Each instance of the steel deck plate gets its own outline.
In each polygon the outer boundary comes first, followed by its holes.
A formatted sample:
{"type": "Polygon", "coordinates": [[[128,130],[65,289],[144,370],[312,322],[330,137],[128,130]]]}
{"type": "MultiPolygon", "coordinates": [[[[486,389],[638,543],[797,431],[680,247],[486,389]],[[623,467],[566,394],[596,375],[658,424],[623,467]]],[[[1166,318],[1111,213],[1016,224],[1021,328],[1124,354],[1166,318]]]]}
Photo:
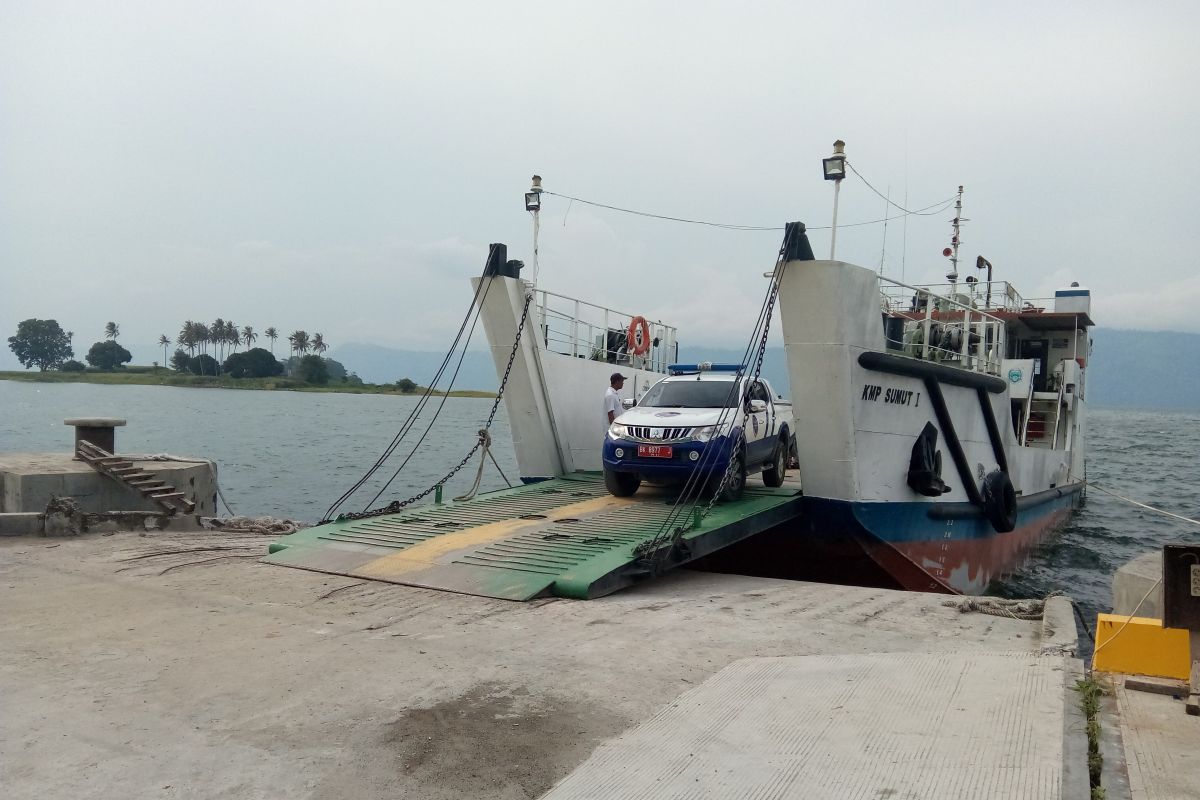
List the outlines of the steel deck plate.
{"type": "MultiPolygon", "coordinates": [[[[599,475],[578,473],[571,476],[484,494],[466,502],[427,505],[369,519],[334,522],[301,531],[272,544],[265,562],[323,572],[504,599],[525,600],[548,594],[584,599],[605,595],[651,575],[634,556],[635,547],[655,535],[672,509],[673,493],[647,486],[630,499],[609,496],[599,475]]],[[[716,504],[700,528],[684,534],[685,547],[673,550],[665,566],[678,566],[798,516],[801,499],[794,485],[779,488],[749,487],[740,501],[716,504]]]]}

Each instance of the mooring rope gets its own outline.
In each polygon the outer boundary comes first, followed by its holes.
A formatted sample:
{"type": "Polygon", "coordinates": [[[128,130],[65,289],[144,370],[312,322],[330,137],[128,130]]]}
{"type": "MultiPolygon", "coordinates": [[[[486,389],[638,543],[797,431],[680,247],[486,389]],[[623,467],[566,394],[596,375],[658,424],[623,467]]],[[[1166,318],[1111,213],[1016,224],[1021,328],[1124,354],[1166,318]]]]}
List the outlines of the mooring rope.
{"type": "Polygon", "coordinates": [[[478,447],[481,451],[480,463],[471,488],[462,495],[452,498],[456,502],[465,501],[473,499],[479,490],[481,483],[484,468],[489,457],[508,486],[512,489],[512,484],[490,450],[492,443],[491,435],[487,428],[481,428],[478,432],[478,447]]]}
{"type": "Polygon", "coordinates": [[[943,606],[955,608],[961,613],[977,613],[1026,621],[1042,620],[1044,614],[1045,600],[1018,600],[998,598],[968,597],[943,602],[943,606]]]}
{"type": "Polygon", "coordinates": [[[1086,478],[1082,480],[1086,485],[1113,497],[1136,506],[1177,520],[1200,526],[1200,520],[1195,519],[1161,509],[1133,499],[1104,488],[1096,484],[1089,481],[1086,478]]]}

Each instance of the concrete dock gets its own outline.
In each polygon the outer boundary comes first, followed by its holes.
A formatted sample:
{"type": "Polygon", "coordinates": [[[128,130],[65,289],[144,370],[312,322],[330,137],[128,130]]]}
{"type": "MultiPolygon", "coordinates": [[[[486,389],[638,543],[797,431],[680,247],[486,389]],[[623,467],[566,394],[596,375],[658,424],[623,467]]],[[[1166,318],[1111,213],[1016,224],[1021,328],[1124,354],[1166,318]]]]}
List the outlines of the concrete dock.
{"type": "Polygon", "coordinates": [[[1198,658],[1194,645],[1189,646],[1188,631],[1164,628],[1163,554],[1161,550],[1147,553],[1118,568],[1113,579],[1113,613],[1108,624],[1113,630],[1105,655],[1093,657],[1096,679],[1109,691],[1100,718],[1102,740],[1106,740],[1104,782],[1108,800],[1191,800],[1200,797],[1200,717],[1187,713],[1189,662],[1198,658]]]}
{"type": "MultiPolygon", "coordinates": [[[[1016,785],[1029,797],[1086,797],[1087,780],[1078,749],[1083,726],[1072,718],[1072,657],[1058,654],[1074,639],[1073,628],[958,611],[941,596],[680,571],[596,601],[545,599],[518,603],[264,565],[267,537],[225,533],[183,534],[167,532],[54,539],[0,539],[0,752],[6,798],[492,798],[566,797],[605,755],[652,730],[699,746],[671,755],[692,769],[704,768],[711,753],[722,752],[725,780],[742,780],[773,757],[744,741],[740,751],[720,747],[719,721],[703,710],[730,687],[756,702],[741,710],[738,725],[754,727],[753,709],[774,709],[759,738],[811,739],[809,775],[788,786],[820,789],[803,796],[765,787],[754,797],[963,797],[961,786],[1016,785]],[[844,794],[854,765],[871,766],[856,785],[866,794],[844,794]],[[841,753],[822,770],[822,752],[841,753]]],[[[728,797],[716,782],[690,788],[687,797],[728,797]]]]}

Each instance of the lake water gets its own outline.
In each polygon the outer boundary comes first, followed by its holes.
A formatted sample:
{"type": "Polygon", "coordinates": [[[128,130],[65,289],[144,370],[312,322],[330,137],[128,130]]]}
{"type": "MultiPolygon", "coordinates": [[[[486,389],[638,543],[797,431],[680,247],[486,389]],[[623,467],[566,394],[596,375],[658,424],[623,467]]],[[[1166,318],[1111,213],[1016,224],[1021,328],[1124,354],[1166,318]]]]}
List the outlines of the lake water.
{"type": "MultiPolygon", "coordinates": [[[[100,415],[126,418],[129,425],[116,431],[120,451],[129,453],[173,453],[217,460],[223,494],[236,513],[313,521],[372,464],[417,403],[416,397],[69,384],[46,384],[0,381],[0,452],[69,452],[73,433],[61,423],[66,417],[100,415]]],[[[1111,604],[1110,582],[1113,571],[1132,557],[1180,538],[1200,539],[1200,529],[1136,508],[1092,489],[1085,506],[1062,532],[1043,545],[1022,569],[992,590],[1012,596],[1041,596],[1056,589],[1065,591],[1081,603],[1089,619],[1111,604]]],[[[1200,414],[1091,410],[1087,474],[1096,485],[1177,513],[1200,519],[1197,455],[1200,451],[1200,414]]],[[[405,498],[433,484],[468,451],[491,406],[491,399],[447,398],[435,426],[420,451],[384,496],[387,500],[405,498]]],[[[516,480],[516,466],[503,405],[493,426],[494,454],[509,478],[516,480]]],[[[395,470],[393,465],[366,486],[346,508],[360,511],[395,470]]],[[[471,485],[478,462],[476,457],[448,486],[447,497],[461,492],[471,485]]],[[[490,463],[484,471],[483,489],[503,488],[504,482],[490,463]]],[[[408,441],[415,441],[441,398],[434,398],[408,441]]],[[[412,445],[398,449],[397,455],[407,454],[412,445]]]]}

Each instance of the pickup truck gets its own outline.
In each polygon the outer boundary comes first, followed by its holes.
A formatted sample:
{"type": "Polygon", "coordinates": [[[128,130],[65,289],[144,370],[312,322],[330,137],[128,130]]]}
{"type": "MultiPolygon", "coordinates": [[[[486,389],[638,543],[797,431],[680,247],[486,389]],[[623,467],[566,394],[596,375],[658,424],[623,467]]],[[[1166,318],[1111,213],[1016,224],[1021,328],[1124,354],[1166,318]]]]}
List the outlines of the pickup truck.
{"type": "Polygon", "coordinates": [[[605,484],[610,493],[621,498],[635,494],[643,480],[656,483],[684,483],[695,473],[710,493],[721,489],[721,500],[740,498],[748,475],[761,472],[765,486],[780,487],[793,450],[792,407],[763,379],[739,374],[740,365],[671,365],[669,375],[649,388],[635,406],[620,414],[607,431],[602,453],[605,484]],[[721,488],[720,483],[732,459],[735,463],[730,477],[721,488]]]}

